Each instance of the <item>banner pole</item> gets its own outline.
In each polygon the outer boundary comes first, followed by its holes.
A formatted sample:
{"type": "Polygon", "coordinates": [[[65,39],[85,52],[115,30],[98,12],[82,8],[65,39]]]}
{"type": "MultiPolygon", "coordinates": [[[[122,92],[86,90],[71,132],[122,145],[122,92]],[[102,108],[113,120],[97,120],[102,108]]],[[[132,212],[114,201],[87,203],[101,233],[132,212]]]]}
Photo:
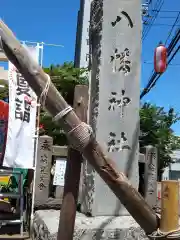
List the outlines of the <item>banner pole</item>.
{"type": "Polygon", "coordinates": [[[33,227],[34,210],[35,194],[36,178],[37,159],[38,147],[39,130],[40,115],[40,111],[41,107],[39,103],[37,105],[37,119],[36,130],[35,139],[34,146],[35,144],[34,159],[34,167],[33,171],[34,171],[33,175],[33,179],[32,194],[31,212],[30,221],[30,235],[32,238],[33,231],[32,233],[33,227]]]}
{"type": "MultiPolygon", "coordinates": [[[[34,211],[35,195],[36,177],[37,160],[38,146],[39,133],[40,119],[40,114],[41,106],[40,101],[38,101],[37,106],[37,112],[36,125],[36,129],[34,145],[34,161],[33,166],[34,164],[33,174],[33,178],[32,195],[31,209],[30,224],[30,237],[32,237],[33,231],[32,232],[33,228],[34,211]]],[[[42,54],[43,48],[39,46],[41,45],[38,43],[37,42],[38,54],[38,58],[41,66],[42,68],[42,60],[43,56],[42,54]],[[40,56],[40,48],[41,50],[41,59],[40,56]]]]}

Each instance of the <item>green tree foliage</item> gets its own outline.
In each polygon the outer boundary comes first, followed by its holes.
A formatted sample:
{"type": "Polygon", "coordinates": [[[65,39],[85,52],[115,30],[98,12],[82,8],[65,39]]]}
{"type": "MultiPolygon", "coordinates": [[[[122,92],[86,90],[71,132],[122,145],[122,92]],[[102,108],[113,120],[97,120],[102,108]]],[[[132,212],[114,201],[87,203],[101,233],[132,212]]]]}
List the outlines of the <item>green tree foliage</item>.
{"type": "Polygon", "coordinates": [[[66,62],[62,65],[55,65],[57,66],[52,65],[48,68],[44,68],[44,71],[51,76],[51,79],[52,81],[55,85],[58,90],[62,95],[68,103],[68,104],[72,105],[73,104],[74,94],[74,89],[77,84],[88,84],[88,79],[86,76],[86,74],[87,70],[83,68],[75,68],[73,64],[73,62],[66,62]]]}
{"type": "Polygon", "coordinates": [[[173,108],[171,108],[167,111],[165,111],[163,107],[158,107],[154,105],[148,103],[144,103],[141,108],[140,111],[140,127],[141,131],[140,138],[140,147],[143,147],[148,145],[152,145],[157,147],[158,149],[158,176],[161,177],[163,170],[166,166],[168,166],[171,161],[171,159],[170,155],[172,152],[172,150],[179,149],[180,147],[180,138],[176,136],[173,134],[172,125],[179,121],[180,119],[177,113],[176,114],[173,108]]]}
{"type": "Polygon", "coordinates": [[[4,98],[8,97],[9,94],[8,85],[3,83],[2,81],[2,84],[0,80],[0,86],[1,84],[4,85],[4,89],[3,87],[1,88],[0,89],[0,100],[4,99],[4,98]]]}
{"type": "MultiPolygon", "coordinates": [[[[177,113],[171,108],[167,111],[163,110],[165,109],[148,103],[144,103],[141,107],[140,112],[140,127],[141,131],[140,142],[140,148],[148,145],[152,145],[158,147],[158,155],[159,167],[158,171],[160,177],[164,167],[168,166],[171,161],[170,155],[173,151],[171,150],[180,149],[180,138],[173,134],[172,125],[176,123],[180,119],[177,113]]],[[[68,103],[68,104],[72,105],[74,96],[74,89],[77,84],[88,84],[87,71],[88,70],[84,69],[74,68],[73,62],[67,62],[61,65],[52,65],[48,68],[44,68],[45,72],[50,75],[52,81],[56,87],[68,103]]],[[[43,125],[44,129],[41,129],[40,134],[46,134],[53,137],[54,144],[62,145],[66,145],[67,143],[64,133],[61,127],[56,125],[52,121],[51,116],[45,111],[41,111],[40,122],[43,125]]],[[[0,89],[0,100],[8,96],[8,87],[0,89]]]]}
{"type": "MultiPolygon", "coordinates": [[[[55,85],[58,90],[62,95],[68,103],[68,104],[73,105],[74,93],[75,86],[79,84],[88,84],[87,71],[86,69],[75,68],[72,62],[65,62],[64,64],[60,65],[55,65],[57,66],[52,65],[48,68],[44,68],[45,72],[50,75],[52,81],[55,85]]],[[[57,126],[52,122],[52,118],[51,117],[47,112],[43,111],[41,113],[40,121],[42,125],[43,123],[44,129],[45,130],[40,133],[45,134],[52,136],[54,141],[54,144],[63,145],[67,144],[64,132],[61,127],[57,126]]]]}
{"type": "MultiPolygon", "coordinates": [[[[69,104],[71,105],[73,104],[74,94],[74,89],[76,85],[81,84],[88,84],[87,69],[79,68],[75,68],[73,62],[65,62],[64,64],[60,65],[55,65],[57,66],[52,65],[48,68],[44,68],[45,72],[50,75],[52,81],[55,85],[58,90],[69,104]]],[[[42,110],[40,116],[40,122],[44,129],[40,128],[40,135],[45,134],[53,137],[54,143],[54,144],[63,145],[67,144],[64,132],[61,127],[57,126],[52,122],[52,118],[48,113],[48,112],[42,110]]],[[[8,87],[6,84],[5,88],[1,88],[0,91],[0,99],[3,99],[8,96],[8,87]]]]}

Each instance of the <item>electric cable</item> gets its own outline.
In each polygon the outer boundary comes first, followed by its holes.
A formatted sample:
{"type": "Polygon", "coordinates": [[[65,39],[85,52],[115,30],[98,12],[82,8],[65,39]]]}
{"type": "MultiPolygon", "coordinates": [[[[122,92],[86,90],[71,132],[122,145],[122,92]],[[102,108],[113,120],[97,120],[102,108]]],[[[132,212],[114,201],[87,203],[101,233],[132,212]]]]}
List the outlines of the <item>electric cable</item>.
{"type": "MultiPolygon", "coordinates": [[[[180,44],[169,60],[167,64],[167,67],[169,65],[174,58],[176,54],[177,54],[180,49],[180,44]]],[[[150,88],[148,92],[154,87],[158,79],[160,78],[161,74],[160,74],[153,83],[150,88]]]]}
{"type": "Polygon", "coordinates": [[[166,45],[172,33],[174,28],[176,25],[176,24],[178,21],[180,14],[180,10],[177,16],[171,29],[165,42],[165,46],[166,45]]]}
{"type": "MultiPolygon", "coordinates": [[[[149,22],[152,22],[155,16],[154,14],[151,18],[150,17],[149,19],[150,15],[148,15],[148,20],[145,20],[144,23],[145,24],[147,25],[152,23],[149,22]]],[[[142,40],[144,37],[144,35],[147,30],[148,29],[144,27],[142,34],[142,40]]],[[[157,7],[158,1],[160,0],[158,0],[155,5],[155,7],[157,7]]],[[[149,6],[148,4],[148,13],[150,11],[149,6]]]]}
{"type": "MultiPolygon", "coordinates": [[[[149,64],[150,65],[155,64],[153,62],[147,61],[146,60],[142,62],[145,64],[149,64]]],[[[169,64],[169,66],[180,66],[180,63],[172,63],[174,64],[169,64]]]]}
{"type": "Polygon", "coordinates": [[[175,19],[177,17],[175,16],[158,16],[158,18],[163,19],[175,19]]]}
{"type": "MultiPolygon", "coordinates": [[[[170,13],[174,13],[175,12],[176,13],[180,11],[177,10],[162,10],[159,12],[163,12],[168,13],[166,12],[170,13]]],[[[151,11],[155,12],[158,10],[154,9],[151,11]]]]}
{"type": "MultiPolygon", "coordinates": [[[[152,77],[153,81],[149,82],[146,88],[144,88],[144,89],[140,96],[140,99],[142,99],[142,97],[143,97],[154,87],[158,80],[161,76],[163,74],[158,74],[156,75],[155,71],[152,77]],[[157,75],[157,79],[156,77],[157,75]]],[[[180,49],[180,44],[168,61],[167,66],[169,65],[174,58],[176,54],[177,54],[180,49]]]]}
{"type": "Polygon", "coordinates": [[[167,56],[169,57],[172,51],[178,42],[180,38],[180,28],[178,28],[178,29],[175,36],[172,40],[168,47],[167,52],[167,56]]]}
{"type": "MultiPolygon", "coordinates": [[[[140,95],[140,99],[143,99],[141,98],[149,92],[150,85],[151,86],[155,80],[156,76],[161,76],[161,74],[156,73],[153,69],[152,72],[152,76],[151,76],[149,81],[148,82],[147,86],[145,87],[140,95]]],[[[167,51],[167,57],[169,57],[174,48],[178,42],[180,38],[180,30],[179,28],[176,34],[169,45],[167,51]]]]}
{"type": "Polygon", "coordinates": [[[152,26],[157,18],[158,15],[161,10],[162,7],[164,3],[164,0],[158,0],[160,1],[157,0],[156,5],[157,10],[154,17],[151,18],[150,25],[147,25],[150,27],[147,27],[144,31],[142,36],[142,40],[144,41],[148,34],[152,26]]]}
{"type": "MultiPolygon", "coordinates": [[[[168,26],[172,27],[174,24],[158,23],[153,24],[151,27],[155,26],[159,26],[170,27],[168,26]]],[[[180,25],[175,25],[176,26],[176,27],[180,27],[180,25]]],[[[145,25],[149,25],[147,24],[145,23],[145,25]]]]}

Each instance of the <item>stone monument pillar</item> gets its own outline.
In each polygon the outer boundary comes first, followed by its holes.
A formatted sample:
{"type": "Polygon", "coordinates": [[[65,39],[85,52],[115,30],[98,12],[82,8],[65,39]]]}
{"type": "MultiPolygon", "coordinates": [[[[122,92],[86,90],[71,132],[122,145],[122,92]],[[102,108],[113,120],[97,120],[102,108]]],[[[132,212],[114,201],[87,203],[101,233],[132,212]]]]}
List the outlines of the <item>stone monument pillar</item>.
{"type": "Polygon", "coordinates": [[[39,137],[38,147],[37,160],[36,172],[35,191],[35,205],[37,205],[37,206],[45,204],[45,203],[48,199],[49,195],[49,190],[50,176],[52,160],[52,151],[53,141],[52,137],[50,137],[45,135],[39,137]]]}
{"type": "Polygon", "coordinates": [[[145,198],[148,204],[153,208],[155,208],[157,204],[157,175],[158,163],[157,148],[149,145],[144,148],[145,150],[145,172],[144,176],[145,188],[145,198]]]}
{"type": "MultiPolygon", "coordinates": [[[[139,151],[138,147],[139,125],[139,104],[140,84],[141,50],[141,0],[115,0],[111,1],[103,0],[93,0],[91,6],[90,37],[91,70],[90,103],[91,112],[90,113],[90,123],[95,133],[97,140],[103,148],[106,154],[112,158],[116,163],[118,170],[126,173],[134,187],[138,188],[139,177],[138,174],[138,165],[139,151]]],[[[83,196],[81,206],[81,210],[94,216],[103,215],[130,215],[120,203],[108,187],[89,165],[85,161],[84,165],[83,196]]]]}

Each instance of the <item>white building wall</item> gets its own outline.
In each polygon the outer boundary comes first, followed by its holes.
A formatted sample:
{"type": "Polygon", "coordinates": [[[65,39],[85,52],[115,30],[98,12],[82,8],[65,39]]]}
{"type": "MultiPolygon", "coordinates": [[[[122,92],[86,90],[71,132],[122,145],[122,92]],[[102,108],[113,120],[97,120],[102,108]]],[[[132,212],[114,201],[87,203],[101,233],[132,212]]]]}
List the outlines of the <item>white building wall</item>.
{"type": "Polygon", "coordinates": [[[170,170],[175,171],[180,171],[180,163],[179,162],[177,163],[172,163],[170,166],[170,170]]]}
{"type": "Polygon", "coordinates": [[[171,157],[174,162],[172,163],[171,163],[169,167],[165,168],[162,178],[162,180],[171,180],[170,173],[170,171],[177,171],[180,177],[180,150],[175,150],[171,155],[171,157]]]}
{"type": "Polygon", "coordinates": [[[172,151],[174,152],[170,155],[173,160],[174,158],[175,162],[177,159],[180,159],[180,150],[174,150],[176,151],[172,151]]]}

